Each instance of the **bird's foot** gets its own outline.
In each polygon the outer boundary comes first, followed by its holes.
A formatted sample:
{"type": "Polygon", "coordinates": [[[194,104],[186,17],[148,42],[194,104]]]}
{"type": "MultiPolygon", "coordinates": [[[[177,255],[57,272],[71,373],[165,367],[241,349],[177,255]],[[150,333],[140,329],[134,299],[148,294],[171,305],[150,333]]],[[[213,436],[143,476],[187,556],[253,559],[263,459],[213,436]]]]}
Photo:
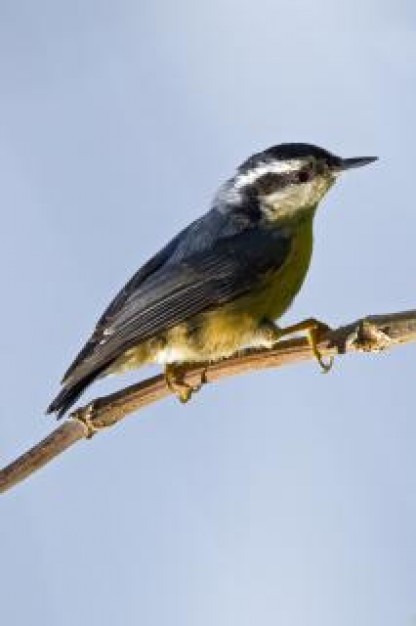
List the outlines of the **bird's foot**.
{"type": "Polygon", "coordinates": [[[280,337],[300,332],[304,333],[311,349],[323,372],[326,373],[330,370],[333,364],[333,357],[330,357],[328,361],[324,360],[319,350],[318,346],[319,342],[325,334],[332,329],[326,324],[314,318],[308,318],[296,324],[280,329],[280,337]]]}
{"type": "Polygon", "coordinates": [[[81,423],[84,428],[85,432],[85,438],[90,439],[100,430],[106,427],[104,426],[98,426],[92,421],[92,417],[94,412],[95,407],[95,403],[92,402],[86,406],[76,410],[69,415],[72,419],[81,423]]]}
{"type": "Polygon", "coordinates": [[[206,370],[202,370],[200,382],[196,387],[191,385],[184,380],[184,376],[188,368],[174,364],[169,364],[165,366],[164,376],[166,384],[169,390],[178,398],[181,403],[185,403],[189,401],[193,394],[199,391],[204,383],[206,382],[205,377],[206,370]]]}

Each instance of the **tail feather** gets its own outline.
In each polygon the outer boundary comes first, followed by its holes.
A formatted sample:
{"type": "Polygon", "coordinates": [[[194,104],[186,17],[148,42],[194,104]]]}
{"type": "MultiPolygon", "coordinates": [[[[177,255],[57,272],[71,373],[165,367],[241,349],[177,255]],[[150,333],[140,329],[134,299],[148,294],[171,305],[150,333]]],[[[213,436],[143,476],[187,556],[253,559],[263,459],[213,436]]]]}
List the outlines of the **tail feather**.
{"type": "Polygon", "coordinates": [[[46,413],[48,414],[53,413],[57,413],[57,419],[60,419],[77,400],[91,383],[101,374],[100,370],[93,372],[88,376],[72,384],[68,384],[64,386],[56,397],[47,408],[46,413]]]}

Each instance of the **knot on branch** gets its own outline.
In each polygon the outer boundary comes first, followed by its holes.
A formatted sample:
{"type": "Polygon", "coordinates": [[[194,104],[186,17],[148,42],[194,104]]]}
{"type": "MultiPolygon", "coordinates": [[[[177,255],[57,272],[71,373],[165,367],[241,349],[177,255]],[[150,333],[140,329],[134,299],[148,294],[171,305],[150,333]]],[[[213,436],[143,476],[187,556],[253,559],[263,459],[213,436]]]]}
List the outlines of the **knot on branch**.
{"type": "Polygon", "coordinates": [[[381,352],[390,346],[392,342],[391,337],[379,326],[372,322],[371,318],[366,318],[361,320],[356,328],[355,336],[352,341],[352,345],[356,350],[364,352],[381,352]]]}
{"type": "Polygon", "coordinates": [[[84,429],[84,437],[87,439],[91,439],[101,428],[94,423],[94,417],[95,405],[94,401],[84,407],[82,407],[72,412],[69,418],[80,423],[84,429]]]}

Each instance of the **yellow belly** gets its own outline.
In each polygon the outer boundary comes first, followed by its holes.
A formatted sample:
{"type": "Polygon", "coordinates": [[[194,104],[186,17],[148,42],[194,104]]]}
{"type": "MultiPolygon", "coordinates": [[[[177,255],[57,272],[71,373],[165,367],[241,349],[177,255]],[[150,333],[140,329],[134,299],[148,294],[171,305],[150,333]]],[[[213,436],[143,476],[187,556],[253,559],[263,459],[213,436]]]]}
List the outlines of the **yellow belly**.
{"type": "Polygon", "coordinates": [[[218,308],[204,313],[166,332],[163,337],[157,337],[147,341],[129,350],[112,366],[110,371],[120,371],[133,368],[145,363],[153,362],[158,363],[186,362],[221,359],[228,356],[251,343],[259,323],[264,320],[275,320],[283,315],[300,289],[309,267],[312,249],[312,217],[297,227],[287,259],[278,270],[265,276],[256,289],[242,297],[218,308]]]}

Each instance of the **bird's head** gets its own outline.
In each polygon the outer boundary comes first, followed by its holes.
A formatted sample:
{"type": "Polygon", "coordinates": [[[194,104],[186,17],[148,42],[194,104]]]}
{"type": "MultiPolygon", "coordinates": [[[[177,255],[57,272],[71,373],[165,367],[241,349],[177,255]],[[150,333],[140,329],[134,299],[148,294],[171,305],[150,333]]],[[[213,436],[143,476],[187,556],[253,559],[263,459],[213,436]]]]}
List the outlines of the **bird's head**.
{"type": "Polygon", "coordinates": [[[305,210],[314,209],[342,172],[374,162],[377,157],[361,157],[344,159],[314,145],[299,143],[286,143],[269,148],[248,158],[237,170],[236,175],[227,183],[226,192],[231,202],[256,202],[267,220],[275,220],[300,214],[305,210]]]}

